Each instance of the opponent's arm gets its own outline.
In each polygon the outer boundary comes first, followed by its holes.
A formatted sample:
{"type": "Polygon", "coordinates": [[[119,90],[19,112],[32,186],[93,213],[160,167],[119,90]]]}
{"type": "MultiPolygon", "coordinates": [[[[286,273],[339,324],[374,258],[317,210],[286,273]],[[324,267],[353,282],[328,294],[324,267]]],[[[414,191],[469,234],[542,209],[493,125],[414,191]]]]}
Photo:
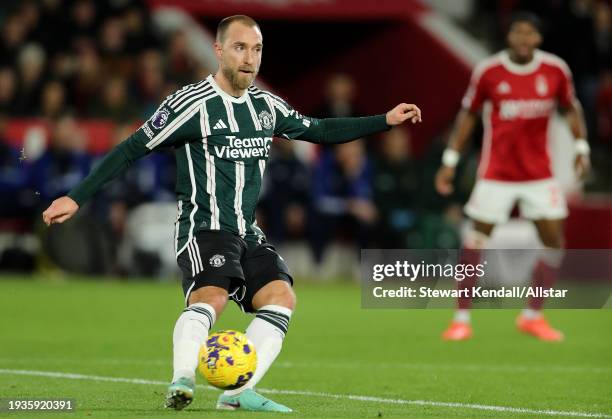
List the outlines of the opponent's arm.
{"type": "Polygon", "coordinates": [[[387,130],[394,126],[409,120],[413,123],[421,122],[421,111],[416,105],[402,103],[385,114],[378,115],[374,116],[350,118],[329,118],[323,119],[309,118],[310,125],[303,134],[296,137],[296,139],[322,144],[335,144],[347,142],[359,138],[387,130]]]}
{"type": "Polygon", "coordinates": [[[454,191],[453,182],[455,174],[455,168],[460,158],[461,153],[464,151],[476,124],[478,116],[474,112],[464,108],[459,112],[452,132],[449,139],[448,145],[444,152],[442,160],[442,164],[436,175],[435,184],[437,191],[442,195],[449,195],[454,191]]]}
{"type": "Polygon", "coordinates": [[[584,178],[590,167],[590,148],[586,139],[587,135],[586,124],[581,104],[577,99],[573,99],[567,108],[564,109],[564,113],[570,129],[574,138],[575,156],[574,166],[578,177],[580,179],[584,178]]]}
{"type": "Polygon", "coordinates": [[[491,82],[487,79],[486,62],[483,62],[475,67],[472,72],[469,84],[466,92],[461,102],[462,108],[457,117],[449,139],[448,145],[444,152],[442,159],[442,164],[437,173],[435,179],[435,186],[437,191],[442,195],[449,195],[454,191],[453,182],[455,175],[455,168],[460,159],[461,153],[465,148],[477,122],[478,114],[485,101],[490,97],[490,88],[491,82]]]}

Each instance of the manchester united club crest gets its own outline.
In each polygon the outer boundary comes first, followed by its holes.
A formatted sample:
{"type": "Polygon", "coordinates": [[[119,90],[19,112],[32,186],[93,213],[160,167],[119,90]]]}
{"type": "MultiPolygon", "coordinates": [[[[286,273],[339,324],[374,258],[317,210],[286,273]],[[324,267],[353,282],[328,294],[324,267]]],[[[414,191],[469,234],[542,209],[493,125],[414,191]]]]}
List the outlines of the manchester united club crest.
{"type": "Polygon", "coordinates": [[[218,268],[224,265],[225,263],[225,259],[224,255],[216,254],[210,258],[209,262],[210,266],[215,267],[213,268],[218,268]]]}
{"type": "Polygon", "coordinates": [[[267,111],[261,111],[258,116],[258,118],[261,124],[264,129],[272,129],[273,127],[273,118],[271,113],[267,111]]]}
{"type": "Polygon", "coordinates": [[[539,96],[546,96],[548,93],[548,84],[545,76],[539,74],[536,78],[535,83],[535,87],[536,91],[539,96]]]}

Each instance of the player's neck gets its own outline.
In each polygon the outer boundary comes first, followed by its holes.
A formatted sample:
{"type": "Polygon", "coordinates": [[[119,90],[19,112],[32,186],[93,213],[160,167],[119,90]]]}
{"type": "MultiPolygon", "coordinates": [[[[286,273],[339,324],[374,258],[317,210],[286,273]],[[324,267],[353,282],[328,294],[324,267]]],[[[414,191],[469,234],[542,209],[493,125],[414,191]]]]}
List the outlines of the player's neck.
{"type": "Polygon", "coordinates": [[[227,78],[223,74],[221,71],[218,71],[213,77],[218,86],[226,93],[234,97],[238,98],[244,95],[246,89],[235,89],[227,78]]]}
{"type": "Polygon", "coordinates": [[[508,55],[511,61],[516,64],[520,65],[524,65],[528,64],[533,61],[535,55],[533,52],[529,55],[524,57],[520,56],[511,50],[509,50],[508,55]]]}

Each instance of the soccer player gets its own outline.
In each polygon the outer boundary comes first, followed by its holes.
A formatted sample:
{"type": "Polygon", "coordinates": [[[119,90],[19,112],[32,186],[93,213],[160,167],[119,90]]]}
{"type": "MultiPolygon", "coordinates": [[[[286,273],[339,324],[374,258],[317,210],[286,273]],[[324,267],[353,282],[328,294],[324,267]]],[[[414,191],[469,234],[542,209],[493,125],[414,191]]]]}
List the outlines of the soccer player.
{"type": "MultiPolygon", "coordinates": [[[[507,36],[509,48],[496,54],[477,65],[473,73],[439,170],[436,177],[436,187],[439,193],[446,195],[451,193],[455,167],[477,121],[477,114],[481,109],[484,126],[484,140],[477,181],[465,209],[466,214],[473,220],[473,228],[464,240],[461,258],[464,263],[480,263],[480,249],[486,248],[489,237],[495,225],[508,220],[514,205],[518,202],[522,216],[534,222],[545,249],[539,256],[533,275],[533,286],[549,287],[553,285],[562,257],[562,223],[567,214],[567,208],[563,193],[553,177],[547,145],[547,137],[550,120],[558,104],[565,116],[575,140],[575,170],[580,178],[589,167],[589,150],[584,119],[580,104],[575,96],[571,73],[565,62],[557,56],[537,49],[542,40],[539,18],[531,13],[519,12],[513,17],[507,36]]],[[[564,335],[551,327],[541,313],[544,298],[532,298],[517,319],[517,327],[521,331],[546,341],[561,341],[564,335]]],[[[458,307],[451,325],[443,334],[444,340],[465,340],[472,336],[469,311],[471,300],[469,296],[458,300],[458,307]]],[[[458,284],[459,288],[471,290],[475,283],[475,277],[469,277],[458,284]]]]}
{"type": "Polygon", "coordinates": [[[175,246],[178,264],[183,272],[183,289],[186,307],[176,322],[173,335],[173,378],[166,397],[166,406],[179,410],[191,403],[194,395],[198,353],[215,321],[222,312],[230,297],[243,311],[256,314],[245,333],[255,346],[258,357],[256,372],[250,381],[239,389],[225,392],[218,399],[217,408],[288,412],[292,410],[257,394],[253,388],[260,381],[279,353],[296,303],[291,277],[284,261],[267,241],[255,220],[255,209],[273,135],[325,144],[339,143],[387,130],[408,120],[414,123],[421,122],[421,112],[416,105],[401,103],[385,114],[360,118],[315,119],[301,115],[279,97],[252,85],[260,67],[263,44],[260,28],[252,18],[240,14],[223,19],[217,29],[215,49],[219,67],[216,73],[197,83],[186,86],[166,98],[151,118],[126,140],[111,151],[86,179],[65,196],[55,200],[43,214],[46,225],[65,222],[105,183],[116,176],[134,161],[159,148],[169,147],[174,149],[177,162],[177,181],[178,215],[175,225],[175,246]]]}

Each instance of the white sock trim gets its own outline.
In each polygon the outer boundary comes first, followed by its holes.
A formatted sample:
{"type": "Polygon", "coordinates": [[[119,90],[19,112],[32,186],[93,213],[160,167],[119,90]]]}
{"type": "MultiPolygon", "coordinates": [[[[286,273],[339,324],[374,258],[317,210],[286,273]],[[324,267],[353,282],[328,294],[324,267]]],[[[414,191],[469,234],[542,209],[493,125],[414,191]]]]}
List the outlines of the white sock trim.
{"type": "Polygon", "coordinates": [[[459,309],[455,311],[454,317],[454,321],[462,323],[470,323],[471,317],[471,315],[470,310],[466,309],[459,309]]]}
{"type": "Polygon", "coordinates": [[[198,302],[199,303],[194,303],[188,306],[187,309],[193,309],[195,312],[203,314],[202,309],[206,311],[212,315],[211,322],[209,329],[210,329],[216,321],[216,312],[214,308],[210,305],[206,303],[202,303],[198,302]]]}
{"type": "Polygon", "coordinates": [[[266,305],[261,307],[258,311],[261,310],[266,310],[278,312],[278,313],[283,314],[289,317],[291,317],[292,313],[292,310],[286,307],[278,305],[266,305]]]}
{"type": "Polygon", "coordinates": [[[539,259],[548,265],[554,268],[557,268],[561,266],[565,254],[565,250],[561,248],[554,248],[546,247],[540,250],[539,255],[539,259]]]}
{"type": "Polygon", "coordinates": [[[542,316],[541,310],[537,310],[529,308],[526,308],[522,310],[522,316],[526,318],[532,320],[537,319],[542,316]]]}

